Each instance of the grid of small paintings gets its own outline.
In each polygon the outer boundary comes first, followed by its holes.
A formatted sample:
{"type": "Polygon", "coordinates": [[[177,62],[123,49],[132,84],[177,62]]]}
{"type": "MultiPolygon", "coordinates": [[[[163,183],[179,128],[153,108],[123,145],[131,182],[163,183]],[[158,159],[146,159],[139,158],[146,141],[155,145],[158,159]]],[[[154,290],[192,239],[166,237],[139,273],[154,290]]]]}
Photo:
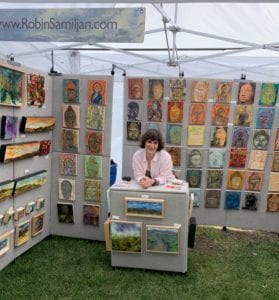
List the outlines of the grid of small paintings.
{"type": "Polygon", "coordinates": [[[141,134],[150,128],[158,129],[162,134],[166,143],[165,148],[171,155],[174,167],[174,172],[182,179],[188,181],[190,190],[194,193],[195,207],[251,210],[255,211],[260,207],[266,211],[279,211],[279,205],[275,198],[279,199],[279,131],[277,119],[278,95],[279,84],[273,83],[263,83],[244,80],[210,80],[202,79],[192,80],[181,78],[174,79],[150,78],[127,78],[127,91],[125,113],[126,127],[124,131],[125,145],[138,146],[141,134]],[[269,202],[277,203],[277,208],[269,209],[269,202]],[[138,97],[133,96],[133,88],[137,89],[138,97]]]}

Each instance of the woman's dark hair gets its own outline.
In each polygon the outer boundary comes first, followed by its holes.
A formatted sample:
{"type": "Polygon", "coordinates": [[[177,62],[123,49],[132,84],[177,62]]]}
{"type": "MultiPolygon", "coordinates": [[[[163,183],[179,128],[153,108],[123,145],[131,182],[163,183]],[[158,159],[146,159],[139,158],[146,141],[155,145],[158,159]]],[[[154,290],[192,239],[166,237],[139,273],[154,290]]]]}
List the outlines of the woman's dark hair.
{"type": "Polygon", "coordinates": [[[140,145],[141,148],[145,148],[145,144],[147,140],[158,141],[158,147],[157,151],[159,151],[163,149],[164,147],[164,142],[162,136],[162,135],[158,130],[154,129],[149,129],[143,134],[141,138],[140,145]]]}

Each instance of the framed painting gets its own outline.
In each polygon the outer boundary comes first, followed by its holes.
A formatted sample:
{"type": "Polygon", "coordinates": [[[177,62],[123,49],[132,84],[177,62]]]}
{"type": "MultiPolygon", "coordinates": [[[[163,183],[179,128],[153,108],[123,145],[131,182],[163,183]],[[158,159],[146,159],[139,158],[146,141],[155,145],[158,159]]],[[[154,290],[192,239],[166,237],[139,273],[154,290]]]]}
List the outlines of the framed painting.
{"type": "Polygon", "coordinates": [[[253,140],[252,138],[253,145],[253,149],[263,150],[267,150],[268,148],[270,137],[270,130],[266,129],[255,129],[253,132],[253,140]]]}
{"type": "Polygon", "coordinates": [[[190,104],[189,123],[191,125],[203,125],[205,124],[206,112],[206,104],[204,103],[192,103],[190,104]]]}
{"type": "Polygon", "coordinates": [[[25,214],[30,214],[34,212],[36,207],[36,202],[34,201],[30,202],[28,202],[25,206],[25,214]]]}
{"type": "Polygon", "coordinates": [[[127,120],[130,121],[140,121],[142,120],[143,102],[144,101],[129,101],[127,105],[127,120]]]}
{"type": "Polygon", "coordinates": [[[236,210],[240,209],[241,192],[233,191],[226,191],[225,194],[225,204],[224,208],[227,209],[232,209],[236,210]]]}
{"type": "Polygon", "coordinates": [[[58,202],[57,205],[58,221],[59,223],[74,224],[74,208],[73,204],[64,203],[58,202]]]}
{"type": "Polygon", "coordinates": [[[13,221],[14,215],[14,210],[10,209],[5,212],[4,213],[3,217],[2,224],[6,225],[11,222],[13,221]]]}
{"type": "Polygon", "coordinates": [[[132,141],[139,141],[141,136],[142,127],[142,123],[140,122],[132,122],[128,121],[127,124],[127,140],[132,141]]]}
{"type": "Polygon", "coordinates": [[[187,142],[188,146],[200,146],[204,145],[204,138],[205,130],[205,126],[201,125],[189,125],[188,128],[188,133],[187,142]]]}
{"type": "Polygon", "coordinates": [[[63,102],[66,103],[78,103],[79,101],[79,80],[77,79],[63,79],[63,102]]]}
{"type": "Polygon", "coordinates": [[[22,106],[23,101],[24,89],[24,73],[11,69],[1,66],[0,67],[0,105],[19,107],[22,106]]]}
{"type": "Polygon", "coordinates": [[[211,146],[216,147],[225,147],[227,143],[227,135],[228,127],[220,126],[211,126],[210,137],[210,142],[211,146]]]}
{"type": "Polygon", "coordinates": [[[30,142],[19,143],[9,144],[5,144],[1,145],[0,150],[0,162],[6,163],[9,162],[13,161],[27,158],[39,155],[40,146],[40,142],[38,141],[32,141],[30,142]]]}
{"type": "Polygon", "coordinates": [[[163,218],[164,216],[164,200],[162,199],[149,199],[139,198],[129,197],[125,197],[125,214],[128,216],[146,217],[155,218],[163,218]]]}
{"type": "Polygon", "coordinates": [[[169,101],[168,104],[168,116],[167,121],[170,123],[182,123],[183,121],[183,106],[184,102],[180,101],[169,101]]]}
{"type": "Polygon", "coordinates": [[[194,196],[194,200],[193,207],[198,207],[200,206],[201,194],[201,190],[199,189],[195,189],[191,188],[193,189],[189,189],[189,195],[193,194],[194,196]]]}
{"type": "Polygon", "coordinates": [[[261,191],[263,182],[264,174],[263,172],[257,171],[249,171],[247,172],[246,181],[246,190],[255,191],[261,191]]]}
{"type": "Polygon", "coordinates": [[[181,145],[182,133],[182,125],[171,124],[167,124],[166,135],[166,143],[176,145],[181,145]]]}
{"type": "Polygon", "coordinates": [[[275,172],[279,172],[279,152],[277,151],[275,152],[273,152],[272,164],[272,168],[271,171],[275,172]]]}
{"type": "Polygon", "coordinates": [[[61,147],[63,152],[77,153],[79,150],[79,130],[75,129],[64,129],[63,127],[61,137],[62,138],[61,143],[61,147]]]}
{"type": "Polygon", "coordinates": [[[75,185],[76,187],[76,181],[74,180],[58,178],[59,188],[59,199],[75,201],[75,194],[76,190],[75,185]]]}
{"type": "Polygon", "coordinates": [[[166,147],[166,150],[171,156],[173,164],[173,166],[180,166],[181,164],[181,148],[179,147],[166,147]]]}
{"type": "Polygon", "coordinates": [[[207,188],[210,189],[221,189],[222,187],[223,174],[223,170],[213,169],[208,169],[207,174],[207,188]]]}
{"type": "Polygon", "coordinates": [[[41,233],[43,232],[45,225],[45,212],[41,212],[43,213],[38,214],[33,217],[32,216],[31,227],[31,235],[32,237],[36,236],[41,233]]]}
{"type": "Polygon", "coordinates": [[[105,118],[105,107],[98,105],[89,105],[87,108],[87,115],[86,122],[86,126],[88,129],[99,130],[104,130],[105,118]]]}
{"type": "Polygon", "coordinates": [[[72,176],[76,176],[77,174],[77,154],[67,153],[59,153],[59,161],[60,171],[60,175],[72,176]]]}
{"type": "Polygon", "coordinates": [[[230,103],[231,99],[232,89],[233,82],[231,81],[216,81],[216,85],[215,92],[213,98],[214,102],[225,103],[230,103]]]}
{"type": "Polygon", "coordinates": [[[107,99],[107,81],[105,80],[88,80],[88,102],[89,104],[98,105],[106,105],[107,99]]]}
{"type": "Polygon", "coordinates": [[[252,211],[256,211],[258,207],[258,204],[260,200],[260,193],[256,193],[246,192],[244,198],[244,202],[242,208],[242,209],[252,211]]]}
{"type": "Polygon", "coordinates": [[[36,200],[36,210],[40,210],[45,207],[45,204],[46,202],[44,198],[40,198],[36,200]]]}
{"type": "Polygon", "coordinates": [[[240,104],[245,105],[249,104],[249,105],[254,103],[255,91],[256,86],[256,82],[244,81],[239,83],[239,87],[237,100],[237,104],[240,104]]]}
{"type": "Polygon", "coordinates": [[[180,240],[179,236],[180,232],[180,226],[164,226],[150,225],[146,225],[146,252],[162,253],[169,254],[179,254],[179,246],[180,240]]]}
{"type": "Polygon", "coordinates": [[[234,125],[238,126],[242,126],[247,127],[251,126],[253,121],[253,106],[249,105],[237,105],[236,108],[234,115],[234,125]]]}
{"type": "Polygon", "coordinates": [[[267,151],[261,150],[251,150],[250,152],[250,156],[248,165],[248,169],[255,170],[264,170],[265,168],[266,161],[267,157],[267,151]]]}
{"type": "Polygon", "coordinates": [[[50,152],[51,144],[51,140],[41,140],[40,143],[39,156],[44,156],[49,154],[50,152]]]}
{"type": "Polygon", "coordinates": [[[64,104],[62,110],[62,117],[63,122],[62,123],[64,128],[72,128],[76,129],[80,128],[80,106],[78,105],[72,105],[64,104]]]}
{"type": "Polygon", "coordinates": [[[190,188],[200,188],[201,184],[202,174],[202,170],[191,169],[187,169],[186,178],[190,188]]]}
{"type": "Polygon", "coordinates": [[[15,221],[17,221],[21,219],[25,216],[25,208],[23,207],[19,207],[15,209],[14,218],[15,221]]]}
{"type": "Polygon", "coordinates": [[[85,177],[102,177],[102,157],[100,156],[89,155],[85,155],[84,157],[85,169],[85,177]]]}
{"type": "Polygon", "coordinates": [[[186,79],[171,79],[170,82],[170,94],[169,96],[170,100],[177,101],[185,101],[186,97],[186,79]]]}
{"type": "Polygon", "coordinates": [[[212,118],[212,125],[221,126],[226,126],[228,123],[229,117],[230,107],[228,104],[218,103],[214,103],[213,105],[211,114],[212,118]]]}
{"type": "Polygon", "coordinates": [[[233,129],[232,142],[231,146],[237,148],[247,148],[248,143],[251,129],[247,127],[234,127],[233,129]]]}
{"type": "Polygon", "coordinates": [[[83,223],[86,225],[90,225],[97,226],[99,225],[100,211],[100,205],[96,205],[87,204],[83,205],[83,223]]]}
{"type": "Polygon", "coordinates": [[[230,150],[230,154],[229,167],[236,168],[245,168],[247,153],[247,148],[231,148],[230,150]]]}
{"type": "Polygon", "coordinates": [[[13,192],[15,183],[13,180],[9,180],[0,183],[0,201],[11,198],[13,196],[13,192]]]}
{"type": "Polygon", "coordinates": [[[86,201],[90,201],[101,202],[101,190],[102,192],[101,180],[89,179],[85,179],[84,182],[84,200],[86,201]]]}
{"type": "Polygon", "coordinates": [[[22,117],[20,125],[20,129],[19,129],[21,133],[27,133],[44,132],[53,130],[54,127],[56,122],[56,118],[52,116],[48,117],[42,116],[44,117],[22,117]]]}
{"type": "Polygon", "coordinates": [[[37,74],[27,74],[27,104],[30,106],[37,106],[42,107],[45,102],[45,90],[44,86],[45,82],[45,77],[41,75],[37,74]]]}
{"type": "Polygon", "coordinates": [[[279,193],[268,193],[267,196],[267,206],[266,211],[269,212],[279,212],[279,193]]]}
{"type": "Polygon", "coordinates": [[[18,117],[14,116],[2,116],[1,123],[1,139],[7,140],[11,140],[16,138],[17,131],[18,117]]]}
{"type": "Polygon", "coordinates": [[[203,150],[201,149],[189,149],[187,153],[187,166],[190,168],[200,168],[202,167],[203,155],[203,150]]]}
{"type": "Polygon", "coordinates": [[[162,122],[162,110],[163,102],[160,98],[159,100],[155,99],[149,99],[147,103],[147,121],[150,122],[162,122]]]}
{"type": "Polygon", "coordinates": [[[110,228],[112,245],[112,251],[124,252],[133,253],[142,253],[142,224],[143,223],[139,222],[119,221],[111,220],[110,224],[110,228]]]}
{"type": "Polygon", "coordinates": [[[270,129],[273,127],[273,123],[275,114],[275,108],[272,108],[260,107],[257,109],[256,122],[256,128],[261,129],[270,129]]]}
{"type": "Polygon", "coordinates": [[[227,189],[240,190],[242,189],[244,182],[244,178],[245,172],[242,170],[236,170],[230,169],[228,170],[227,181],[227,189]]]}
{"type": "Polygon", "coordinates": [[[15,185],[13,193],[13,196],[16,196],[36,188],[38,188],[46,183],[47,179],[47,174],[49,173],[45,170],[44,170],[29,174],[22,177],[18,178],[15,179],[15,185]]]}
{"type": "Polygon", "coordinates": [[[279,84],[271,83],[262,83],[260,96],[259,105],[266,106],[274,106],[276,103],[277,96],[278,92],[279,84]]]}
{"type": "Polygon", "coordinates": [[[192,83],[192,88],[191,86],[192,93],[191,98],[191,102],[206,102],[208,101],[209,91],[209,81],[205,80],[193,80],[192,83]]]}
{"type": "Polygon", "coordinates": [[[12,242],[12,232],[10,231],[5,233],[0,236],[0,257],[2,256],[10,250],[12,242]]]}
{"type": "Polygon", "coordinates": [[[86,133],[85,139],[85,143],[86,153],[89,154],[103,154],[104,133],[105,132],[99,131],[91,131],[87,130],[86,133]]]}
{"type": "Polygon", "coordinates": [[[29,220],[15,226],[15,246],[17,247],[22,245],[27,242],[30,238],[31,228],[30,224],[31,224],[30,220],[29,220]]]}
{"type": "Polygon", "coordinates": [[[218,149],[210,148],[208,154],[208,168],[216,168],[220,169],[224,168],[225,161],[226,155],[226,149],[218,149]]]}
{"type": "Polygon", "coordinates": [[[128,99],[135,100],[143,100],[143,94],[144,90],[143,89],[144,85],[143,82],[143,78],[129,78],[127,79],[128,83],[128,99]]]}

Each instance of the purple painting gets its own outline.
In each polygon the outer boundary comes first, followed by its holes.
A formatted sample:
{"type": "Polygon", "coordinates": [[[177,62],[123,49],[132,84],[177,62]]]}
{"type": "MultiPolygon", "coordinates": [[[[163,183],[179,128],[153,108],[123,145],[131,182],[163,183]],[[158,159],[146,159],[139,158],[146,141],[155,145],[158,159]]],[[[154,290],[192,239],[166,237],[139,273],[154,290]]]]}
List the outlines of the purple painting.
{"type": "Polygon", "coordinates": [[[1,138],[5,140],[8,140],[15,139],[17,131],[18,117],[10,116],[2,116],[1,125],[1,138]]]}

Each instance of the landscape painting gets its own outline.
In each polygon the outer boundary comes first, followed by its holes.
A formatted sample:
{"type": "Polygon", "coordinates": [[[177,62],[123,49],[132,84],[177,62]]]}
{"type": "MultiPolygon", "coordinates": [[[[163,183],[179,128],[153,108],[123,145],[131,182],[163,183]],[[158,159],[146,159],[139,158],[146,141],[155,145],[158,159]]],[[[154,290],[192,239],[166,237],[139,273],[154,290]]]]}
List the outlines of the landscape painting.
{"type": "Polygon", "coordinates": [[[45,213],[46,212],[43,212],[37,215],[32,218],[31,227],[31,233],[32,237],[33,237],[43,232],[44,227],[45,213]]]}
{"type": "Polygon", "coordinates": [[[149,252],[156,252],[170,254],[179,254],[179,231],[180,227],[170,226],[162,226],[150,225],[146,225],[146,251],[149,252]]]}
{"type": "Polygon", "coordinates": [[[56,118],[52,116],[48,117],[22,117],[22,118],[20,126],[20,132],[23,133],[27,133],[44,132],[53,130],[54,126],[55,126],[56,118]]]}
{"type": "Polygon", "coordinates": [[[11,238],[12,234],[10,231],[0,236],[0,257],[9,251],[11,243],[11,238]]]}
{"type": "Polygon", "coordinates": [[[15,246],[19,246],[27,242],[30,238],[30,233],[31,229],[30,224],[30,220],[29,220],[25,222],[20,224],[15,227],[15,246]]]}
{"type": "Polygon", "coordinates": [[[10,180],[9,181],[1,182],[0,185],[0,201],[10,198],[13,196],[13,191],[15,182],[10,180]]]}
{"type": "Polygon", "coordinates": [[[125,197],[125,214],[129,216],[137,216],[146,217],[159,218],[163,218],[164,214],[164,200],[162,199],[145,199],[141,198],[125,197]]]}

